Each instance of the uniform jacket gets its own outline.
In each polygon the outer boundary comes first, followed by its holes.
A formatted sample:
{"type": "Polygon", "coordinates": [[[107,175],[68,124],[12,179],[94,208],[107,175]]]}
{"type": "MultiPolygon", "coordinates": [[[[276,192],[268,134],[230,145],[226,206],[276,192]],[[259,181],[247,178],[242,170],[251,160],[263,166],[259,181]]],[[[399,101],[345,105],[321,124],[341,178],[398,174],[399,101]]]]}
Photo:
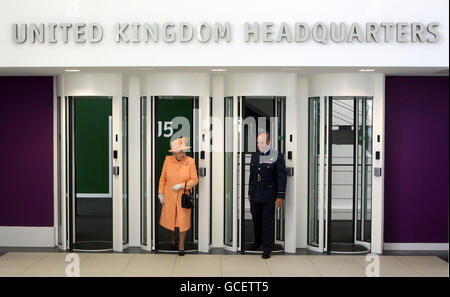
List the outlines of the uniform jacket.
{"type": "Polygon", "coordinates": [[[197,185],[198,181],[197,172],[194,159],[186,155],[182,161],[178,161],[175,156],[171,155],[172,156],[166,156],[163,166],[158,189],[158,193],[164,194],[164,203],[161,212],[160,225],[168,229],[173,231],[175,227],[179,227],[181,232],[186,231],[190,228],[190,223],[191,209],[186,209],[181,206],[181,197],[184,191],[184,187],[177,191],[173,190],[172,187],[177,184],[187,182],[186,189],[188,190],[197,185]]]}
{"type": "Polygon", "coordinates": [[[249,189],[249,195],[254,202],[269,202],[273,201],[277,198],[285,199],[285,194],[287,178],[285,162],[283,154],[274,150],[269,150],[265,155],[259,151],[252,153],[250,166],[249,189]],[[259,174],[260,178],[257,178],[259,174]]]}

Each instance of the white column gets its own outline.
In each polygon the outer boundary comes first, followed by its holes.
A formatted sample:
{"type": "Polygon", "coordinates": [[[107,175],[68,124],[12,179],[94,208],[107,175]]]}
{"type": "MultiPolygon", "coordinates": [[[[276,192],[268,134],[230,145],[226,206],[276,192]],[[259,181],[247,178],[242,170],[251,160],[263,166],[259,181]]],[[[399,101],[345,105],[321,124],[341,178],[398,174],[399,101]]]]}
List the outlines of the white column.
{"type": "Polygon", "coordinates": [[[297,190],[296,195],[297,204],[296,205],[296,213],[297,217],[296,224],[296,248],[306,248],[307,244],[307,223],[308,215],[307,211],[308,207],[308,95],[309,91],[308,86],[308,77],[304,76],[299,76],[298,81],[297,102],[295,126],[298,132],[296,145],[297,151],[295,155],[297,160],[296,167],[294,171],[297,190]]]}
{"type": "Polygon", "coordinates": [[[211,185],[209,181],[209,175],[213,173],[210,170],[210,157],[209,153],[210,149],[209,134],[210,127],[209,126],[209,111],[210,113],[209,102],[210,91],[209,84],[209,77],[206,77],[201,91],[202,92],[199,98],[199,121],[198,119],[199,127],[198,133],[199,141],[199,150],[205,152],[204,159],[199,158],[199,168],[206,168],[206,176],[203,177],[199,176],[199,182],[198,221],[198,248],[199,252],[207,253],[209,252],[210,224],[210,189],[211,185]]]}
{"type": "Polygon", "coordinates": [[[296,179],[298,167],[297,149],[298,127],[296,124],[298,118],[297,113],[298,94],[297,89],[297,74],[288,74],[288,93],[286,99],[286,132],[285,136],[286,150],[285,154],[286,167],[294,167],[294,176],[288,176],[287,179],[285,206],[285,252],[290,253],[296,253],[296,241],[297,215],[296,211],[297,205],[296,197],[298,197],[298,192],[299,188],[296,179]],[[287,156],[290,150],[292,153],[292,158],[290,161],[287,156]]]}
{"type": "Polygon", "coordinates": [[[131,76],[129,79],[128,114],[128,167],[128,177],[129,181],[128,194],[128,215],[129,237],[129,246],[137,247],[141,245],[140,238],[141,231],[140,212],[141,212],[140,193],[141,186],[140,181],[140,109],[140,78],[137,76],[131,76]]]}
{"type": "Polygon", "coordinates": [[[113,175],[112,180],[113,178],[113,250],[121,252],[123,249],[123,222],[122,217],[123,211],[122,202],[123,204],[122,185],[123,172],[122,161],[122,89],[122,76],[117,78],[116,82],[118,86],[113,95],[112,104],[112,116],[113,120],[112,127],[113,132],[112,147],[113,151],[117,150],[118,154],[116,159],[113,158],[113,162],[112,166],[119,166],[119,175],[113,175]]]}
{"type": "Polygon", "coordinates": [[[385,160],[385,132],[385,74],[376,74],[375,77],[373,107],[373,147],[372,186],[372,225],[371,236],[372,240],[371,245],[371,251],[375,253],[382,254],[383,252],[383,244],[384,238],[383,234],[384,226],[384,184],[385,168],[384,164],[385,160]],[[381,168],[381,176],[375,178],[374,174],[375,168],[381,168]],[[380,153],[380,160],[376,160],[375,154],[378,150],[380,153]],[[378,142],[378,134],[380,137],[380,142],[378,142]]]}
{"type": "Polygon", "coordinates": [[[211,80],[212,89],[211,92],[213,99],[213,129],[212,166],[213,169],[212,174],[212,247],[223,247],[224,231],[224,155],[223,151],[224,147],[224,127],[223,123],[224,113],[224,76],[213,76],[211,80]]]}

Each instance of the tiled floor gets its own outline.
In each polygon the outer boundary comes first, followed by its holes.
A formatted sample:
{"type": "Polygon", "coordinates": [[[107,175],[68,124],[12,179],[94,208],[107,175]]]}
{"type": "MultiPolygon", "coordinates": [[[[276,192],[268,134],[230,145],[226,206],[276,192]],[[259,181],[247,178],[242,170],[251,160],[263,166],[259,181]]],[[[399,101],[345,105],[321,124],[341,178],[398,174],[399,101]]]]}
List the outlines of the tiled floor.
{"type": "MultiPolygon", "coordinates": [[[[204,254],[187,254],[183,257],[173,254],[122,254],[100,253],[77,253],[80,257],[80,276],[195,276],[298,276],[303,277],[326,276],[366,276],[366,265],[365,256],[315,255],[273,255],[269,260],[264,260],[258,255],[226,255],[204,254]]],[[[0,276],[66,276],[65,272],[68,264],[65,260],[67,253],[43,252],[8,252],[0,257],[0,276]]],[[[436,256],[410,256],[384,255],[379,257],[380,269],[380,276],[412,276],[416,277],[425,276],[437,276],[448,277],[448,263],[436,256]]]]}

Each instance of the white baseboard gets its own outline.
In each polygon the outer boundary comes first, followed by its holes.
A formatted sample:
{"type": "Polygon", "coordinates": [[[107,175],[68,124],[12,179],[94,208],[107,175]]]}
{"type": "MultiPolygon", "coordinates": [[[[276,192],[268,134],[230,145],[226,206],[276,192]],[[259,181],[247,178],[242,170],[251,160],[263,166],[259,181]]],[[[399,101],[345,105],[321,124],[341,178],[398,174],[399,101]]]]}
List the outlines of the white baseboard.
{"type": "Polygon", "coordinates": [[[54,227],[18,227],[0,226],[0,246],[7,247],[55,247],[54,240],[55,242],[54,233],[54,227]]]}
{"type": "Polygon", "coordinates": [[[448,251],[449,249],[449,243],[384,243],[384,250],[421,250],[434,251],[432,250],[441,251],[448,251]]]}

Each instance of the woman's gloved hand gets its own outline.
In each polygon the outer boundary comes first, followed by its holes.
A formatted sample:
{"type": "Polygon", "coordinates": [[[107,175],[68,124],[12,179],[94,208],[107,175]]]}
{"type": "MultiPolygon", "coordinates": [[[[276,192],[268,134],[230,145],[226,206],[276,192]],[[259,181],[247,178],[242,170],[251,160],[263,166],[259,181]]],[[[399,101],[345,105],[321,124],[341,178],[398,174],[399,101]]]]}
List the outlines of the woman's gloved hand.
{"type": "Polygon", "coordinates": [[[177,191],[182,188],[183,188],[184,184],[182,183],[178,184],[177,184],[172,187],[173,190],[177,191]]]}
{"type": "Polygon", "coordinates": [[[161,204],[163,205],[164,203],[164,195],[162,194],[158,194],[158,198],[159,198],[161,204]]]}

